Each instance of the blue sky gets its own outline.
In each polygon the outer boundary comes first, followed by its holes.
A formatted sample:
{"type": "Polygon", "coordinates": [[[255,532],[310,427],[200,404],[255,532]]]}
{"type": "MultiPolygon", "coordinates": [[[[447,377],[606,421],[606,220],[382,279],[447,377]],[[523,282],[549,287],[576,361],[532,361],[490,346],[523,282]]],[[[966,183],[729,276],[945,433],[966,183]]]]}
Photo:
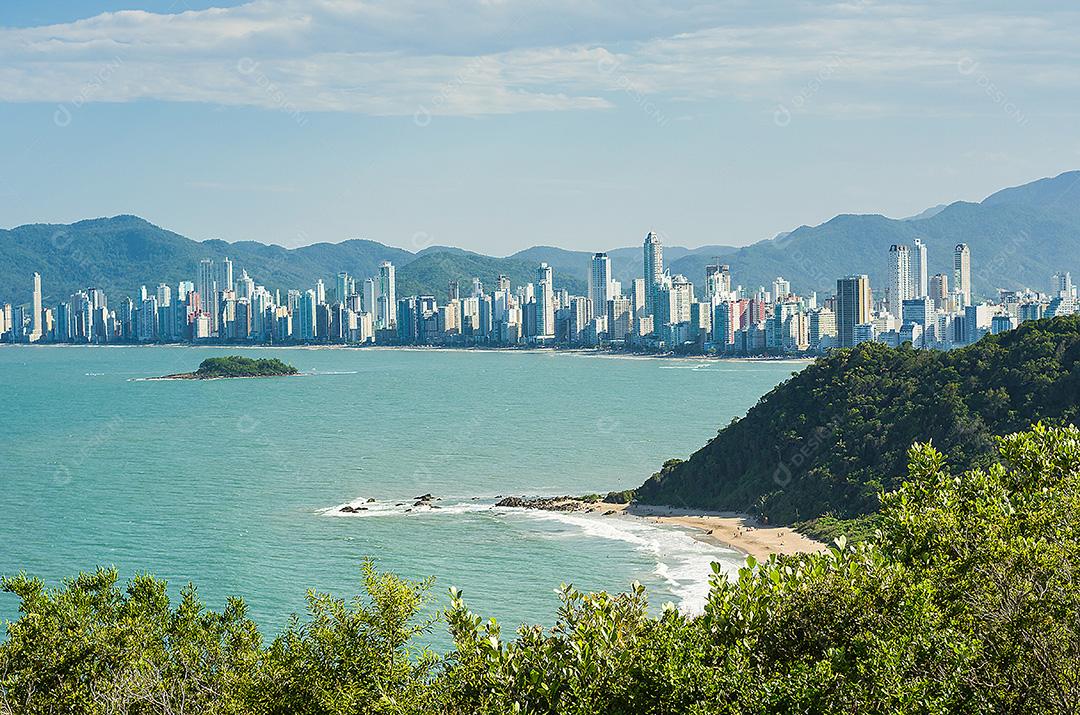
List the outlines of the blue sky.
{"type": "Polygon", "coordinates": [[[999,188],[1079,167],[1080,13],[1067,3],[949,2],[710,2],[634,0],[463,0],[451,4],[432,0],[56,1],[7,0],[0,13],[0,226],[133,213],[194,238],[251,239],[291,246],[361,237],[414,249],[436,242],[502,255],[539,243],[588,250],[635,244],[651,229],[674,245],[745,244],[844,212],[910,215],[942,201],[979,199],[999,188]]]}

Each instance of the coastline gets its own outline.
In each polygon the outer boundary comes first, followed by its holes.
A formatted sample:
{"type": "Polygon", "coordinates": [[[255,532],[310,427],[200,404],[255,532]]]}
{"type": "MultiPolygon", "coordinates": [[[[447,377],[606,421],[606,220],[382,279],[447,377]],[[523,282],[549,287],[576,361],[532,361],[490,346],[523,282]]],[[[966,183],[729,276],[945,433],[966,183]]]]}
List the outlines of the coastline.
{"type": "Polygon", "coordinates": [[[113,343],[109,344],[87,343],[14,343],[0,342],[0,348],[102,348],[106,349],[129,348],[141,349],[152,348],[176,348],[238,350],[343,350],[378,351],[427,352],[433,351],[475,353],[535,354],[568,355],[620,359],[764,363],[788,363],[811,364],[819,355],[746,355],[680,354],[672,352],[641,352],[575,347],[449,346],[434,345],[344,344],[198,344],[187,342],[163,343],[113,343]]]}
{"type": "Polygon", "coordinates": [[[606,512],[613,506],[622,506],[615,513],[625,516],[644,519],[660,524],[679,526],[695,530],[697,537],[705,541],[726,546],[761,561],[768,560],[771,555],[794,555],[806,553],[819,553],[827,549],[827,544],[815,540],[788,527],[767,526],[748,514],[735,512],[716,512],[649,505],[633,504],[629,505],[598,505],[606,512]]]}
{"type": "Polygon", "coordinates": [[[640,504],[616,504],[601,502],[586,502],[573,498],[528,499],[523,497],[517,505],[521,508],[588,514],[603,518],[622,518],[643,519],[659,525],[676,526],[689,529],[702,541],[727,547],[761,561],[768,560],[771,555],[792,555],[823,552],[828,545],[798,532],[791,528],[764,524],[748,514],[736,512],[724,512],[640,504]]]}

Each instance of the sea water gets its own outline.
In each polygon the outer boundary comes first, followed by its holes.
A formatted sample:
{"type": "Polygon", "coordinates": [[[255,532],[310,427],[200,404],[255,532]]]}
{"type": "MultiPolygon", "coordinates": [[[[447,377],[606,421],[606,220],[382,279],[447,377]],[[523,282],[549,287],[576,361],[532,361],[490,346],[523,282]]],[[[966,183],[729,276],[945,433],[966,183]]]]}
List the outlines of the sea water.
{"type": "MultiPolygon", "coordinates": [[[[652,604],[672,602],[691,612],[703,606],[711,560],[730,572],[742,565],[741,554],[700,540],[693,532],[640,519],[494,508],[499,496],[580,494],[636,487],[671,457],[685,458],[802,364],[781,362],[619,357],[548,351],[3,346],[0,350],[0,574],[27,572],[54,584],[85,569],[114,565],[124,578],[146,571],[168,580],[173,593],[191,581],[210,608],[220,609],[229,595],[242,595],[265,633],[277,632],[292,613],[302,612],[309,588],[349,597],[358,592],[360,562],[371,556],[380,568],[411,578],[435,577],[435,606],[445,606],[447,586],[461,588],[471,609],[506,625],[552,622],[561,582],[586,590],[624,590],[635,580],[648,586],[652,604]],[[306,373],[299,377],[200,381],[153,381],[146,378],[195,369],[203,358],[235,353],[280,358],[306,373]],[[429,493],[438,509],[412,506],[418,496],[429,493]],[[355,515],[340,512],[344,504],[366,508],[355,515]]],[[[0,620],[18,618],[17,598],[0,593],[0,620]]]]}

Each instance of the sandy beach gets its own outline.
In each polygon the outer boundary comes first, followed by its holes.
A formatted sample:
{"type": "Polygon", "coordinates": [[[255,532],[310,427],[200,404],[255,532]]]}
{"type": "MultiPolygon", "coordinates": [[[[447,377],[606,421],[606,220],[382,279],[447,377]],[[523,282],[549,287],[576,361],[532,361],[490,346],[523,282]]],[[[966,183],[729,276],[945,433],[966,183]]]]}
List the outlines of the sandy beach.
{"type": "Polygon", "coordinates": [[[759,560],[766,560],[773,554],[817,553],[823,551],[827,545],[812,539],[790,528],[764,525],[748,515],[734,512],[715,512],[636,504],[628,505],[599,503],[586,505],[586,512],[608,514],[608,518],[644,518],[656,523],[677,525],[697,530],[700,534],[700,538],[722,544],[752,556],[759,560]]]}

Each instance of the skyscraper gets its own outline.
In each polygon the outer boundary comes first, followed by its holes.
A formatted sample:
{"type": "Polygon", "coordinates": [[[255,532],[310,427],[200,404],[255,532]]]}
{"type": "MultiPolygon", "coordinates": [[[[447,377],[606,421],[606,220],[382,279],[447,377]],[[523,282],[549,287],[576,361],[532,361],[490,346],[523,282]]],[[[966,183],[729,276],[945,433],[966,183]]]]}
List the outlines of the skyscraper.
{"type": "Polygon", "coordinates": [[[225,257],[220,265],[220,270],[218,278],[218,291],[233,290],[233,265],[230,259],[225,257]]]}
{"type": "Polygon", "coordinates": [[[913,295],[910,297],[922,297],[928,295],[928,287],[929,277],[927,267],[928,263],[927,246],[919,239],[915,239],[912,261],[913,295]]]}
{"type": "Polygon", "coordinates": [[[213,260],[204,258],[200,263],[198,276],[197,289],[200,299],[202,313],[210,316],[210,325],[212,333],[217,331],[219,319],[216,307],[218,299],[217,276],[213,260]]]}
{"type": "Polygon", "coordinates": [[[610,259],[606,253],[595,253],[592,259],[590,277],[588,288],[588,296],[592,304],[593,315],[600,315],[605,314],[609,300],[615,297],[612,293],[611,264],[610,259]]]}
{"type": "Polygon", "coordinates": [[[929,290],[929,297],[933,300],[935,309],[940,310],[946,310],[948,306],[949,287],[947,274],[934,274],[930,281],[929,290]]]}
{"type": "Polygon", "coordinates": [[[716,264],[711,264],[706,266],[705,300],[708,302],[714,302],[714,298],[728,299],[731,287],[730,269],[728,265],[716,264]]]}
{"type": "Polygon", "coordinates": [[[838,279],[836,295],[836,321],[839,347],[853,347],[856,343],[856,327],[869,322],[871,317],[872,303],[872,297],[869,279],[867,275],[863,274],[838,279]]]}
{"type": "Polygon", "coordinates": [[[970,250],[966,242],[955,245],[954,254],[954,290],[963,297],[965,307],[971,305],[972,299],[971,268],[971,261],[970,250]]]}
{"type": "Polygon", "coordinates": [[[903,301],[911,297],[913,292],[913,278],[911,268],[911,252],[906,245],[894,244],[890,247],[889,258],[889,266],[887,290],[887,300],[890,312],[897,318],[901,317],[903,301]]]}
{"type": "MultiPolygon", "coordinates": [[[[554,313],[553,274],[551,267],[546,262],[540,264],[537,270],[536,299],[536,333],[538,337],[550,337],[554,335],[554,313]]],[[[606,315],[606,304],[605,309],[604,315],[606,315]]]]}
{"type": "Polygon", "coordinates": [[[633,313],[633,317],[638,318],[643,317],[645,313],[646,282],[644,278],[636,278],[632,280],[631,289],[631,300],[633,313]]]}
{"type": "Polygon", "coordinates": [[[336,277],[335,288],[335,301],[342,304],[347,300],[351,293],[350,285],[351,283],[350,278],[347,272],[339,272],[336,277]]]}
{"type": "Polygon", "coordinates": [[[654,232],[649,232],[644,241],[644,277],[646,286],[645,303],[645,314],[650,315],[655,314],[657,295],[663,274],[663,252],[660,237],[654,232]]]}
{"type": "Polygon", "coordinates": [[[396,323],[396,277],[394,265],[388,261],[384,261],[379,266],[377,307],[376,326],[383,329],[391,329],[396,323]]]}
{"type": "Polygon", "coordinates": [[[33,276],[32,317],[31,315],[31,330],[27,340],[32,343],[41,340],[43,336],[42,321],[42,296],[41,277],[39,273],[35,272],[33,276]]]}

